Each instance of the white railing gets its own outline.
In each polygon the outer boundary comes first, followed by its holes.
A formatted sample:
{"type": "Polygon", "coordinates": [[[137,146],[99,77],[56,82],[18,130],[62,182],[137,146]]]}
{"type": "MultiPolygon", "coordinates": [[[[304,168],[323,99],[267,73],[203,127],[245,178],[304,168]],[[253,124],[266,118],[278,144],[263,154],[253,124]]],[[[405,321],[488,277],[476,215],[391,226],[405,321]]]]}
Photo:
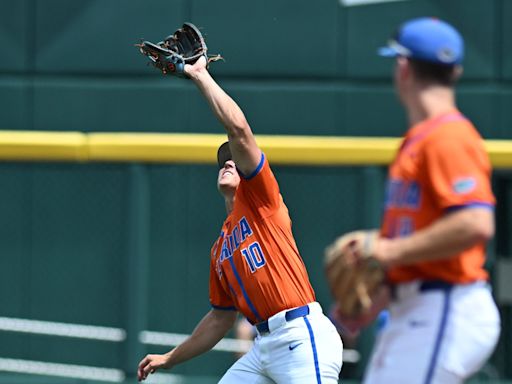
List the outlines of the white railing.
{"type": "MultiPolygon", "coordinates": [[[[118,328],[47,321],[5,317],[0,317],[0,331],[85,339],[114,342],[123,342],[126,338],[126,330],[118,328]]],[[[112,382],[121,382],[125,380],[125,375],[122,370],[111,368],[104,368],[88,366],[6,358],[0,358],[0,371],[18,373],[55,376],[112,382]]],[[[180,344],[190,336],[188,334],[159,332],[144,330],[139,333],[138,339],[142,344],[172,347],[180,344]]],[[[253,341],[224,338],[212,349],[216,351],[238,353],[246,353],[252,347],[253,341]]],[[[159,374],[152,377],[148,384],[156,383],[178,384],[184,382],[184,377],[180,375],[166,374],[159,374]]],[[[358,350],[344,349],[344,363],[356,363],[361,359],[358,350]]]]}

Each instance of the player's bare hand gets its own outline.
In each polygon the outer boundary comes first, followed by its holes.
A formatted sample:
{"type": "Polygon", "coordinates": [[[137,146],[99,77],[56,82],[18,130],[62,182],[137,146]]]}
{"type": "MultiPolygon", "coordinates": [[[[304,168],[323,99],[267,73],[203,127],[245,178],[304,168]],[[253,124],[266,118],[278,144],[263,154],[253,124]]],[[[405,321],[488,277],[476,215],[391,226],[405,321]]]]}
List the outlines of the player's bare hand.
{"type": "Polygon", "coordinates": [[[138,375],[138,382],[146,379],[148,375],[153,373],[157,370],[161,368],[166,369],[170,368],[169,354],[158,355],[160,354],[149,354],[141,360],[138,366],[137,377],[138,375]]]}
{"type": "Polygon", "coordinates": [[[400,253],[401,247],[397,246],[396,242],[397,243],[396,239],[390,239],[383,237],[379,237],[376,242],[374,248],[374,257],[385,267],[389,267],[395,265],[399,263],[400,257],[400,253]]]}
{"type": "Polygon", "coordinates": [[[207,69],[207,59],[203,56],[201,56],[193,65],[187,64],[185,64],[184,69],[185,74],[191,78],[195,77],[202,72],[206,71],[207,69]]]}

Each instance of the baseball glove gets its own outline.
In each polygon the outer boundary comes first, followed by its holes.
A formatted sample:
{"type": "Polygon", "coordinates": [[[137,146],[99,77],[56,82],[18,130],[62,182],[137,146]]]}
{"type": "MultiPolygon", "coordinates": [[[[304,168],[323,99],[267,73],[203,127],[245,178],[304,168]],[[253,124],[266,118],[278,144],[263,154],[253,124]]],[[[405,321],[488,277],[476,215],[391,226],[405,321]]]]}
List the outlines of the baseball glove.
{"type": "Polygon", "coordinates": [[[385,282],[385,271],[381,264],[373,257],[375,244],[378,237],[378,232],[362,230],[348,233],[336,239],[334,243],[327,247],[325,254],[325,270],[329,287],[333,296],[337,303],[340,314],[347,317],[353,317],[360,316],[371,311],[375,296],[385,282]]]}
{"type": "Polygon", "coordinates": [[[149,41],[143,41],[139,44],[134,44],[139,48],[140,52],[150,60],[149,64],[151,64],[161,71],[165,75],[172,75],[180,77],[186,77],[184,70],[185,64],[194,64],[201,56],[205,57],[208,63],[222,59],[221,55],[211,56],[207,55],[207,47],[204,39],[198,28],[193,23],[184,23],[182,27],[159,43],[155,44],[149,41]]]}

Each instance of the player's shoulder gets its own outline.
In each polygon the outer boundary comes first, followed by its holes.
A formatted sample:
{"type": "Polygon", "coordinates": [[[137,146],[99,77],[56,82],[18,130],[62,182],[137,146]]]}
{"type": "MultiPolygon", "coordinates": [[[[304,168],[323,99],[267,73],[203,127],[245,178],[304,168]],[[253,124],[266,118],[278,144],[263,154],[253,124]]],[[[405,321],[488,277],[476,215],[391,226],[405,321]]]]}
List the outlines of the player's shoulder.
{"type": "Polygon", "coordinates": [[[462,118],[455,121],[448,121],[440,124],[426,139],[426,144],[429,144],[435,141],[441,141],[445,143],[449,142],[453,143],[472,142],[477,142],[483,140],[477,129],[469,119],[465,118],[462,118]]]}
{"type": "Polygon", "coordinates": [[[271,168],[266,155],[262,152],[260,161],[255,169],[249,174],[243,175],[242,179],[244,183],[252,184],[252,182],[262,178],[272,177],[273,175],[271,168]]]}
{"type": "Polygon", "coordinates": [[[440,146],[448,148],[453,145],[483,146],[483,139],[477,129],[469,119],[465,118],[462,118],[455,121],[449,121],[441,124],[435,129],[425,138],[424,142],[425,148],[431,148],[434,146],[440,146]]]}

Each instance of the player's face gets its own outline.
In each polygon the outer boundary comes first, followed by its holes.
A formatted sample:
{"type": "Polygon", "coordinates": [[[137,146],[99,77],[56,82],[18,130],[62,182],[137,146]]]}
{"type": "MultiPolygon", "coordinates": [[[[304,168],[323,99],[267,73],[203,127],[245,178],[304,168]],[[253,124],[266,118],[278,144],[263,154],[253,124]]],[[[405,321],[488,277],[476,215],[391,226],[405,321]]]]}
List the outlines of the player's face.
{"type": "Polygon", "coordinates": [[[404,103],[406,92],[406,88],[408,73],[408,64],[407,59],[402,57],[398,57],[395,64],[394,75],[394,83],[396,92],[400,100],[404,103]]]}
{"type": "Polygon", "coordinates": [[[224,167],[219,170],[217,184],[219,191],[224,194],[224,193],[229,191],[236,190],[240,182],[240,177],[237,171],[234,161],[229,160],[225,162],[224,167]]]}

